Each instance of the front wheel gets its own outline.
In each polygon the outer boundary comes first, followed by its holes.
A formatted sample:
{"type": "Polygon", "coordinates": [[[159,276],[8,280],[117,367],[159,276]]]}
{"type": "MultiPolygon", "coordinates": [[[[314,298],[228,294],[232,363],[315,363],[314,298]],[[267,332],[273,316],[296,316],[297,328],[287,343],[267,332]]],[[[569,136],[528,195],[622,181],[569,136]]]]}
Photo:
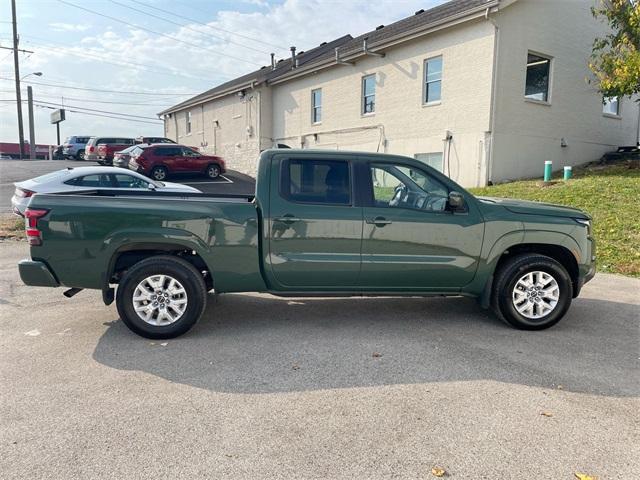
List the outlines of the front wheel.
{"type": "Polygon", "coordinates": [[[174,338],[185,333],[198,321],[205,309],[207,289],[201,273],[191,264],[180,258],[169,256],[154,256],[139,262],[129,269],[121,280],[117,290],[116,303],[120,317],[130,330],[144,337],[154,339],[163,339],[174,338]]]}
{"type": "Polygon", "coordinates": [[[217,164],[212,164],[208,166],[206,170],[206,174],[209,178],[214,179],[218,178],[220,175],[220,168],[217,164]]]}
{"type": "Polygon", "coordinates": [[[156,166],[151,170],[150,174],[151,178],[157,181],[161,181],[165,180],[168,174],[166,167],[160,166],[156,166]]]}
{"type": "Polygon", "coordinates": [[[500,268],[496,275],[493,292],[492,303],[497,316],[515,328],[526,330],[541,330],[553,326],[564,316],[571,304],[573,289],[571,278],[564,267],[557,261],[547,256],[536,254],[525,254],[516,256],[500,268]]]}

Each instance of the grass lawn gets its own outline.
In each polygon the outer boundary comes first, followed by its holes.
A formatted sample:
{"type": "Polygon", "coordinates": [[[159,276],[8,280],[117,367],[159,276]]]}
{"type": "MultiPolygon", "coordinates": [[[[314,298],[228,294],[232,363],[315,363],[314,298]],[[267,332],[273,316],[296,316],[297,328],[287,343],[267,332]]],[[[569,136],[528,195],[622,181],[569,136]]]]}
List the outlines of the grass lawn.
{"type": "Polygon", "coordinates": [[[542,187],[539,180],[520,181],[470,190],[476,195],[514,198],[566,205],[582,209],[593,217],[593,229],[597,244],[597,265],[599,271],[640,277],[640,169],[630,169],[625,165],[616,165],[607,167],[593,166],[574,170],[574,177],[566,184],[559,178],[553,178],[560,181],[553,186],[542,187]]]}

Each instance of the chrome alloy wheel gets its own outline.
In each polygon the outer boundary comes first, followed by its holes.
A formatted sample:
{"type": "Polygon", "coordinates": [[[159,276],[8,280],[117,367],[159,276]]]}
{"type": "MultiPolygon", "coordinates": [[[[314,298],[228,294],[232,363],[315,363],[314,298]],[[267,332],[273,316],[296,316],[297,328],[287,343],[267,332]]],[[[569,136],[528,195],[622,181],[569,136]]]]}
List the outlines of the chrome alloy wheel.
{"type": "Polygon", "coordinates": [[[155,326],[165,326],[173,323],[180,319],[185,312],[188,304],[187,293],[182,284],[172,277],[167,275],[152,275],[141,281],[134,290],[132,301],[134,309],[140,319],[149,324],[155,326]]]}
{"type": "Polygon", "coordinates": [[[536,320],[545,317],[555,309],[558,303],[560,295],[560,289],[558,283],[554,277],[546,272],[538,271],[533,271],[524,275],[517,281],[512,294],[512,301],[515,308],[520,314],[527,318],[536,320]]]}

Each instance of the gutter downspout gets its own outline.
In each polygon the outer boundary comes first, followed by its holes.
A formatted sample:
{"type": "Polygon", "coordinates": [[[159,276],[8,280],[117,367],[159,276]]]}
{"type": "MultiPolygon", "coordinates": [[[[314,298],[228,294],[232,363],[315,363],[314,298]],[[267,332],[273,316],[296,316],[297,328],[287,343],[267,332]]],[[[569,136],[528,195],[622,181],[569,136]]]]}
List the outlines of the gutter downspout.
{"type": "Polygon", "coordinates": [[[494,26],[494,47],[493,56],[492,79],[492,84],[490,110],[490,117],[489,121],[490,125],[490,139],[489,154],[487,160],[487,164],[485,167],[485,186],[489,184],[492,180],[495,137],[496,116],[497,80],[497,74],[499,51],[499,35],[500,31],[496,22],[489,16],[490,12],[490,6],[485,11],[485,19],[494,26]]]}

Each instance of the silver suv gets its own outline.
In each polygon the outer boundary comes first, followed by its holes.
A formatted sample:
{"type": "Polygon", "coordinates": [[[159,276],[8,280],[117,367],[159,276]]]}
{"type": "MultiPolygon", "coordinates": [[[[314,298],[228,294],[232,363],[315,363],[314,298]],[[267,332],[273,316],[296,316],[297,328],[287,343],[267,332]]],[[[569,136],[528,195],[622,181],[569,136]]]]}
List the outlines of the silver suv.
{"type": "Polygon", "coordinates": [[[88,136],[71,136],[66,138],[63,144],[63,149],[62,151],[65,158],[72,158],[78,160],[84,160],[85,154],[85,147],[90,137],[88,136]]]}

